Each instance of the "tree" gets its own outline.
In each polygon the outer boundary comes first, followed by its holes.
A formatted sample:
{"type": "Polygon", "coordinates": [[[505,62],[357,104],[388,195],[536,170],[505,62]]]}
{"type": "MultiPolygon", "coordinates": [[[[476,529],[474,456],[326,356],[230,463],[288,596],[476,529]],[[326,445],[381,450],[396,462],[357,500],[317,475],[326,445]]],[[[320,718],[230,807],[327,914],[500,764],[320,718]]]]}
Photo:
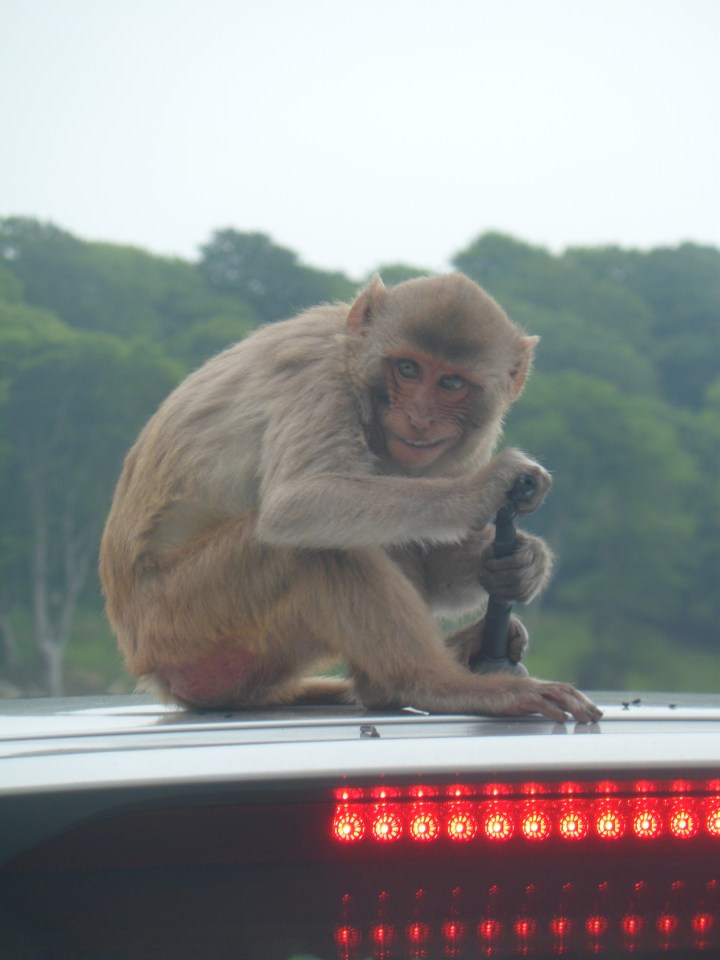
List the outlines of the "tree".
{"type": "Polygon", "coordinates": [[[697,463],[682,445],[671,409],[660,401],[644,396],[628,397],[604,381],[569,372],[551,377],[536,376],[512,417],[508,440],[539,456],[556,477],[553,491],[534,523],[559,552],[560,566],[548,600],[562,608],[582,612],[592,624],[594,647],[579,683],[587,685],[617,684],[626,652],[620,639],[639,625],[651,626],[672,637],[691,586],[690,574],[697,531],[697,516],[693,506],[698,487],[697,463]]]}
{"type": "Polygon", "coordinates": [[[662,392],[670,402],[698,410],[704,405],[706,389],[720,374],[720,250],[686,242],[676,248],[658,248],[647,252],[627,251],[614,247],[568,251],[568,257],[591,272],[605,284],[631,293],[645,302],[653,315],[652,336],[648,346],[649,355],[657,366],[662,392]]]}
{"type": "MultiPolygon", "coordinates": [[[[96,554],[99,536],[123,455],[149,411],[180,377],[180,367],[166,359],[158,347],[139,341],[125,343],[109,335],[73,331],[56,321],[43,336],[28,336],[24,341],[11,321],[4,324],[5,342],[13,342],[13,356],[5,360],[0,415],[0,435],[5,439],[4,460],[15,480],[5,487],[3,509],[14,521],[3,543],[3,560],[25,570],[34,627],[33,641],[41,662],[44,686],[53,696],[63,693],[62,667],[76,606],[86,584],[96,554]]],[[[27,313],[14,319],[37,318],[37,314],[27,313]]]]}
{"type": "Polygon", "coordinates": [[[215,231],[209,242],[201,248],[200,271],[215,291],[240,297],[248,302],[263,320],[270,321],[291,317],[300,310],[321,302],[349,299],[353,294],[354,286],[343,274],[323,271],[302,265],[293,251],[275,244],[265,233],[243,233],[230,229],[215,231]]]}
{"type": "MultiPolygon", "coordinates": [[[[72,328],[109,332],[122,337],[140,337],[163,342],[172,354],[190,329],[215,320],[218,316],[237,317],[240,329],[245,330],[257,324],[258,317],[249,306],[236,295],[228,296],[210,288],[196,265],[178,259],[160,257],[132,247],[82,241],[53,226],[19,218],[0,219],[0,256],[4,262],[3,273],[9,273],[23,291],[25,302],[50,310],[72,328]]],[[[187,342],[176,351],[193,366],[202,358],[187,355],[187,342]]]]}
{"type": "MultiPolygon", "coordinates": [[[[9,675],[19,676],[20,656],[12,625],[12,615],[16,608],[28,603],[31,598],[28,572],[31,549],[27,533],[29,520],[27,504],[21,496],[15,447],[7,430],[0,429],[0,638],[2,642],[3,660],[9,675]]],[[[13,376],[32,350],[65,343],[70,333],[65,325],[50,313],[0,299],[0,428],[4,423],[2,412],[11,392],[13,376]]]]}
{"type": "Polygon", "coordinates": [[[591,327],[615,333],[634,348],[647,350],[654,317],[646,303],[632,291],[598,278],[573,256],[557,257],[540,247],[534,247],[498,233],[489,233],[480,237],[467,248],[454,257],[454,264],[484,286],[507,307],[521,303],[532,304],[553,312],[569,312],[583,318],[591,327]]]}
{"type": "Polygon", "coordinates": [[[534,334],[539,334],[541,339],[536,356],[536,369],[544,373],[556,373],[571,371],[607,381],[628,394],[654,394],[657,387],[657,374],[652,361],[645,351],[637,348],[615,329],[588,321],[584,316],[567,309],[552,310],[530,303],[509,301],[508,305],[514,320],[534,334]]]}
{"type": "Polygon", "coordinates": [[[218,315],[195,324],[175,339],[172,345],[172,354],[185,362],[190,368],[198,365],[244,337],[255,327],[255,320],[238,316],[218,315]]]}

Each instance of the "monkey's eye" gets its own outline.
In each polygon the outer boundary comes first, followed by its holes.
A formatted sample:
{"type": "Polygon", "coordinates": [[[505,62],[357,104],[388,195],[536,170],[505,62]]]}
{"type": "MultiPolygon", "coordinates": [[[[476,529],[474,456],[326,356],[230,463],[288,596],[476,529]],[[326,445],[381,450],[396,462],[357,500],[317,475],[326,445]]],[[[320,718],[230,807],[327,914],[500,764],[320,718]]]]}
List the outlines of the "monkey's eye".
{"type": "Polygon", "coordinates": [[[466,381],[462,376],[453,374],[454,375],[444,375],[439,379],[438,384],[443,390],[452,391],[458,391],[463,389],[466,385],[466,381]]]}
{"type": "Polygon", "coordinates": [[[395,362],[395,371],[402,379],[418,379],[421,373],[419,364],[412,360],[406,359],[400,359],[395,362]]]}

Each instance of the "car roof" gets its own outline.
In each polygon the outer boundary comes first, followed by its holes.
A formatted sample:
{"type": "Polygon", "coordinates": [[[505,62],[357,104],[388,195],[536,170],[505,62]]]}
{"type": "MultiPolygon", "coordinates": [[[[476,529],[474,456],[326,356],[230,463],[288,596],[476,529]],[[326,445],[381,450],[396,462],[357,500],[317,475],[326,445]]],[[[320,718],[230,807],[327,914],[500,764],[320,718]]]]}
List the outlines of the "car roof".
{"type": "Polygon", "coordinates": [[[717,767],[720,762],[720,695],[596,693],[591,696],[605,711],[599,724],[556,723],[538,716],[515,719],[420,714],[416,711],[375,712],[352,706],[196,713],[161,704],[141,695],[3,701],[0,705],[0,792],[29,792],[180,783],[242,783],[391,776],[456,775],[470,772],[503,775],[533,770],[537,775],[611,768],[616,771],[657,768],[665,770],[717,767]]]}

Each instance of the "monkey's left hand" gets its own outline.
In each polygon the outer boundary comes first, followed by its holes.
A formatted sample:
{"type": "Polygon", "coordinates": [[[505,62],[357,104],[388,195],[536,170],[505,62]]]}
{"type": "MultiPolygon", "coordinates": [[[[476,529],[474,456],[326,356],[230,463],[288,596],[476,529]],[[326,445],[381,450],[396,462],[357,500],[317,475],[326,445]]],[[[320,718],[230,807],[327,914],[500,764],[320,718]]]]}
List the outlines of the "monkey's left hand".
{"type": "Polygon", "coordinates": [[[511,601],[528,602],[538,595],[548,582],[552,573],[553,554],[542,539],[518,531],[514,552],[507,557],[494,557],[492,541],[486,544],[480,554],[480,582],[486,593],[511,601]]]}

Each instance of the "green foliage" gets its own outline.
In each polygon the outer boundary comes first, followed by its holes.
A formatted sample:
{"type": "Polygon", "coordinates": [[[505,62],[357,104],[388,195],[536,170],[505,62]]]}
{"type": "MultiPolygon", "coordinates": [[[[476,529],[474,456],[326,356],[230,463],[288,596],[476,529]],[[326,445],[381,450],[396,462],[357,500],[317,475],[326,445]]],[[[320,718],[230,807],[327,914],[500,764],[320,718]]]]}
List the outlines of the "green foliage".
{"type": "Polygon", "coordinates": [[[566,309],[553,310],[527,302],[519,302],[512,307],[513,320],[542,337],[537,356],[536,371],[553,374],[570,371],[598,378],[613,384],[623,392],[649,394],[655,392],[657,380],[655,367],[645,351],[638,350],[619,333],[605,326],[589,323],[585,315],[566,309]]]}
{"type": "Polygon", "coordinates": [[[604,633],[617,627],[617,620],[661,624],[674,616],[688,586],[687,574],[697,523],[696,515],[688,509],[695,489],[695,465],[680,443],[670,412],[661,402],[647,397],[625,397],[612,384],[568,372],[554,377],[538,376],[514,415],[509,439],[538,454],[556,476],[555,489],[536,520],[562,556],[553,595],[558,604],[577,610],[593,611],[603,597],[597,630],[604,633]]]}
{"type": "Polygon", "coordinates": [[[22,285],[12,272],[0,266],[0,302],[8,303],[19,303],[22,299],[22,285]]]}
{"type": "MultiPolygon", "coordinates": [[[[247,302],[236,296],[221,295],[209,287],[195,265],[176,259],[162,258],[134,248],[108,244],[84,242],[53,227],[15,218],[0,221],[0,253],[4,259],[6,272],[10,272],[22,289],[26,303],[51,311],[73,328],[112,333],[124,338],[141,337],[149,341],[161,341],[168,352],[194,365],[207,357],[204,344],[198,357],[188,356],[188,346],[192,341],[191,331],[201,325],[214,323],[218,317],[238,317],[238,330],[243,332],[258,323],[258,316],[247,302]]],[[[233,342],[231,337],[221,347],[233,342]]]]}
{"type": "Polygon", "coordinates": [[[215,232],[209,243],[202,247],[200,271],[214,290],[240,297],[252,306],[263,320],[272,321],[291,317],[301,310],[318,303],[350,299],[355,287],[343,274],[323,271],[302,265],[293,251],[277,245],[264,233],[243,233],[229,229],[215,232]]]}
{"type": "Polygon", "coordinates": [[[641,350],[649,345],[653,318],[648,306],[632,292],[600,279],[569,255],[556,257],[541,248],[528,246],[504,235],[491,233],[481,237],[453,259],[455,266],[483,285],[504,305],[525,303],[554,312],[571,312],[584,319],[588,328],[597,328],[615,333],[631,346],[641,350]]]}
{"type": "MultiPolygon", "coordinates": [[[[559,555],[552,588],[526,616],[534,636],[529,665],[536,673],[595,687],[717,689],[713,668],[720,600],[720,251],[691,244],[645,252],[611,247],[569,250],[559,255],[498,233],[483,234],[454,257],[454,265],[482,283],[518,323],[541,337],[534,376],[508,419],[507,440],[524,448],[552,469],[556,482],[547,503],[526,525],[547,537],[559,555]]],[[[198,263],[158,257],[136,248],[83,241],[52,225],[20,218],[0,219],[0,641],[0,665],[21,690],[40,692],[49,643],[62,650],[65,620],[73,621],[67,655],[69,690],[126,689],[117,652],[102,622],[97,582],[92,573],[99,536],[123,455],[147,418],[182,375],[262,322],[276,320],[318,302],[353,299],[356,285],[344,275],[311,268],[263,234],[221,230],[211,236],[198,263]]],[[[407,263],[378,268],[389,285],[428,273],[407,263]]]]}
{"type": "Polygon", "coordinates": [[[687,243],[677,248],[662,248],[643,253],[612,248],[570,251],[567,256],[590,271],[606,285],[629,292],[646,303],[653,317],[650,354],[657,368],[664,396],[673,403],[698,409],[702,407],[706,388],[717,377],[720,352],[720,251],[714,248],[687,243]]]}
{"type": "Polygon", "coordinates": [[[250,317],[219,315],[196,323],[174,340],[173,353],[186,362],[189,367],[199,364],[247,335],[255,326],[255,319],[250,317]]]}

